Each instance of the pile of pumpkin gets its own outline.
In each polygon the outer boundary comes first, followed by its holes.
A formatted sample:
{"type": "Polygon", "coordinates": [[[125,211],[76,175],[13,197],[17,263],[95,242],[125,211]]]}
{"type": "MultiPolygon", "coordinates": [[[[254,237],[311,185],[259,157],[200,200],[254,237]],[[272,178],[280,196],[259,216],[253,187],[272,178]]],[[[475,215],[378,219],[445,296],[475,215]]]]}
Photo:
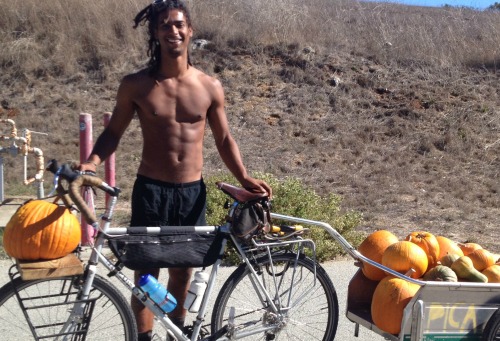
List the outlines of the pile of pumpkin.
{"type": "MultiPolygon", "coordinates": [[[[436,236],[431,233],[423,231],[412,232],[403,240],[399,240],[392,232],[385,230],[380,230],[371,234],[360,244],[358,251],[366,257],[393,270],[413,278],[428,281],[448,281],[453,282],[462,281],[500,283],[500,255],[489,252],[476,243],[457,243],[443,236],[436,236]]],[[[400,330],[404,308],[416,293],[421,286],[390,275],[380,269],[365,262],[362,265],[362,278],[372,284],[364,285],[373,289],[371,299],[371,314],[373,322],[379,329],[392,334],[398,334],[400,330]]]]}

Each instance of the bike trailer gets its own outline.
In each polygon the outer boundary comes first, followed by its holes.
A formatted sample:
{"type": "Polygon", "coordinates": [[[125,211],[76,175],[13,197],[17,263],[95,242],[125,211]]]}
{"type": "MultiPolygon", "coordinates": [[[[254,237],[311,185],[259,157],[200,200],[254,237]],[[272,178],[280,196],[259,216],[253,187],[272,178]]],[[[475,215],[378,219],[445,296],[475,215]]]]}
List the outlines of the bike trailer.
{"type": "MultiPolygon", "coordinates": [[[[421,286],[404,310],[399,335],[389,334],[376,327],[371,318],[369,296],[365,296],[364,301],[348,299],[346,317],[356,324],[355,334],[359,333],[359,324],[390,340],[411,341],[460,340],[490,340],[488,337],[484,338],[485,334],[491,334],[491,328],[498,328],[500,317],[500,284],[477,283],[467,282],[443,282],[419,281],[421,286]]],[[[497,340],[493,334],[491,340],[497,340]]]]}

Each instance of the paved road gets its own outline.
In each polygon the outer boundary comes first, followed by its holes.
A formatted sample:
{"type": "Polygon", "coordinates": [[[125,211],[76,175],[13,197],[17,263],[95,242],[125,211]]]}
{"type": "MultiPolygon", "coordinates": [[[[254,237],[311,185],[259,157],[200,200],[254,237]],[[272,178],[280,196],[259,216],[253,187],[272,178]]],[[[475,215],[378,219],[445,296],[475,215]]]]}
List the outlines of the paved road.
{"type": "Polygon", "coordinates": [[[3,203],[0,203],[0,227],[5,227],[10,218],[18,208],[20,205],[20,201],[10,202],[7,201],[3,203]]]}
{"type": "MultiPolygon", "coordinates": [[[[354,327],[356,326],[345,317],[347,290],[348,283],[354,274],[357,268],[353,264],[353,260],[347,260],[343,261],[337,261],[329,262],[323,265],[327,271],[333,282],[336,289],[339,300],[339,305],[340,313],[339,324],[335,340],[348,341],[352,340],[367,341],[380,341],[385,339],[383,337],[367,329],[360,327],[360,334],[357,339],[354,335],[354,327]]],[[[13,263],[9,260],[0,260],[0,286],[6,283],[8,279],[7,274],[7,269],[13,263]]],[[[223,282],[235,268],[229,267],[224,267],[220,272],[220,281],[218,281],[218,285],[222,285],[223,282]]],[[[121,288],[123,286],[118,282],[117,287],[121,288]]],[[[124,295],[128,296],[130,295],[124,292],[124,295]]]]}

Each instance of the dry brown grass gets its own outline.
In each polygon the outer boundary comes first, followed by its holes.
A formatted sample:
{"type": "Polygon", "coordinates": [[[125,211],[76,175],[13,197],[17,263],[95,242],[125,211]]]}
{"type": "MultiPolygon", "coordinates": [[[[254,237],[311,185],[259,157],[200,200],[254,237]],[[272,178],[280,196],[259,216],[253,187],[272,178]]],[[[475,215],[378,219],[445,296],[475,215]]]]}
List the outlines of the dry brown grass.
{"type": "MultiPolygon", "coordinates": [[[[231,126],[249,170],[269,172],[279,177],[292,176],[301,178],[320,193],[333,192],[344,195],[344,208],[363,212],[366,221],[359,229],[389,228],[402,237],[410,230],[425,229],[462,241],[475,239],[500,253],[497,237],[500,221],[499,171],[500,167],[500,82],[498,38],[500,34],[500,15],[496,12],[481,12],[460,8],[420,8],[397,5],[324,0],[271,0],[191,1],[196,38],[209,39],[212,43],[206,50],[192,50],[195,65],[222,80],[226,90],[227,110],[231,126]]],[[[21,110],[15,119],[19,127],[49,133],[48,137],[34,136],[33,146],[41,147],[48,158],[78,159],[78,113],[92,112],[96,120],[95,136],[102,130],[100,113],[112,110],[117,85],[123,75],[143,66],[145,61],[143,30],[132,30],[132,18],[146,2],[129,0],[45,1],[28,0],[16,2],[0,0],[0,78],[2,107],[21,110]]],[[[124,138],[117,155],[119,187],[123,187],[126,201],[140,154],[140,130],[135,120],[124,138]]],[[[5,156],[6,196],[36,192],[20,188],[22,159],[5,156]]],[[[208,133],[205,157],[207,175],[224,169],[208,133]]]]}

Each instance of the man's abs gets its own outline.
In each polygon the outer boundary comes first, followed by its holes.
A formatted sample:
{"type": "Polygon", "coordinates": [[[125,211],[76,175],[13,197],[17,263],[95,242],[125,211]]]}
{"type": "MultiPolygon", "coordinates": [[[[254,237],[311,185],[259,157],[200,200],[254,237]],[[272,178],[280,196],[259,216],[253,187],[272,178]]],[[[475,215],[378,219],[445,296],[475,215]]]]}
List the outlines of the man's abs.
{"type": "Polygon", "coordinates": [[[144,149],[141,162],[138,170],[138,174],[154,179],[174,183],[185,183],[198,180],[202,177],[203,159],[202,153],[195,148],[191,150],[177,152],[166,150],[159,145],[158,148],[151,150],[144,149]]]}

